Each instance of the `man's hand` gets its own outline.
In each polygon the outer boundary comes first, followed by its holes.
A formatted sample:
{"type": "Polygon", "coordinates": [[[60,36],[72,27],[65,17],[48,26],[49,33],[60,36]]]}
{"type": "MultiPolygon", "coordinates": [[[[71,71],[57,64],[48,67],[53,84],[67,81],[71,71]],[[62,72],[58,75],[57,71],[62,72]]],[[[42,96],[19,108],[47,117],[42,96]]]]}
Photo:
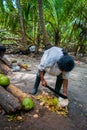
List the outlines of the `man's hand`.
{"type": "Polygon", "coordinates": [[[45,79],[44,79],[40,82],[42,82],[42,86],[46,87],[47,83],[45,79]]]}
{"type": "Polygon", "coordinates": [[[46,87],[47,83],[45,79],[44,78],[44,71],[40,71],[39,70],[41,79],[42,85],[42,86],[46,87]]]}

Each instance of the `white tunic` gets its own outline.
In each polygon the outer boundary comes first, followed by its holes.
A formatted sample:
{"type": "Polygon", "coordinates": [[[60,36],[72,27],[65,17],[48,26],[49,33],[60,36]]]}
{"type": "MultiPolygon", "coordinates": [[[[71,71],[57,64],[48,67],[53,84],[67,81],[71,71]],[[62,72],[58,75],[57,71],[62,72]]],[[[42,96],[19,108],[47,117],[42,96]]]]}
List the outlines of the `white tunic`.
{"type": "Polygon", "coordinates": [[[51,75],[56,76],[57,76],[61,73],[63,73],[63,77],[64,79],[68,79],[69,75],[69,72],[61,72],[59,68],[58,69],[58,64],[57,63],[59,60],[63,55],[63,53],[62,48],[57,47],[53,47],[45,51],[41,59],[41,61],[39,65],[38,64],[38,69],[42,71],[44,70],[51,75]]]}

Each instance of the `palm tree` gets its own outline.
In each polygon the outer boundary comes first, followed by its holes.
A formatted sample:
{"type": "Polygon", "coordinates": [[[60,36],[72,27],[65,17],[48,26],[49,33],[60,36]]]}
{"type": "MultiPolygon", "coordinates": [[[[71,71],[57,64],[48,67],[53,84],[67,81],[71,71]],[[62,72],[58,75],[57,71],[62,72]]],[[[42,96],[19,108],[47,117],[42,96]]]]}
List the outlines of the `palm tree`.
{"type": "Polygon", "coordinates": [[[59,45],[60,39],[61,33],[60,35],[61,29],[61,25],[63,24],[64,20],[61,19],[64,19],[64,14],[63,16],[64,10],[63,11],[64,4],[64,0],[48,0],[47,3],[46,9],[47,8],[45,12],[45,18],[49,24],[51,28],[52,33],[53,31],[55,46],[59,45]]]}
{"type": "Polygon", "coordinates": [[[43,37],[43,41],[44,45],[50,44],[47,32],[46,32],[44,19],[43,16],[42,4],[42,0],[38,0],[38,5],[39,15],[40,23],[42,31],[43,37]]]}
{"type": "Polygon", "coordinates": [[[26,33],[25,32],[23,19],[21,7],[20,2],[20,0],[16,0],[17,6],[18,8],[18,12],[20,21],[20,25],[22,34],[22,42],[21,40],[23,47],[22,49],[25,50],[27,49],[26,38],[26,33]]]}

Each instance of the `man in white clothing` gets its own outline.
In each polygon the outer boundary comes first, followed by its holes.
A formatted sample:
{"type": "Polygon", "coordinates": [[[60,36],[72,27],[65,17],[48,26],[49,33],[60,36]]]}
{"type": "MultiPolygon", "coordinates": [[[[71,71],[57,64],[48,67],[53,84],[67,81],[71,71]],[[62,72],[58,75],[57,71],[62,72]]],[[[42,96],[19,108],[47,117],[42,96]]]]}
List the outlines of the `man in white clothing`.
{"type": "Polygon", "coordinates": [[[62,86],[63,84],[63,95],[67,96],[67,90],[68,84],[69,72],[73,69],[75,65],[74,60],[68,53],[61,48],[57,47],[53,46],[55,47],[52,47],[44,52],[43,56],[42,56],[40,64],[38,66],[38,72],[36,78],[36,79],[33,90],[32,89],[32,94],[36,94],[38,92],[38,88],[41,80],[42,85],[45,87],[46,87],[47,83],[44,77],[44,74],[47,72],[49,74],[57,77],[55,86],[55,90],[59,93],[62,86]]]}

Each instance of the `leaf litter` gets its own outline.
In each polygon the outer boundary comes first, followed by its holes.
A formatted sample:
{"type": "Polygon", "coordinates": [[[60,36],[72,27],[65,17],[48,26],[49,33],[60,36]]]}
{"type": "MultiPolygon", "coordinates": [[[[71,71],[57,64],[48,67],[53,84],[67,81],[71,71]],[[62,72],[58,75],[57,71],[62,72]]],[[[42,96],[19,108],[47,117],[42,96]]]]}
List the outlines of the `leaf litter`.
{"type": "Polygon", "coordinates": [[[48,92],[43,91],[42,94],[37,95],[35,98],[36,99],[40,101],[40,105],[45,107],[49,110],[53,112],[55,112],[60,115],[67,116],[68,112],[68,107],[61,107],[59,104],[58,98],[54,96],[47,93],[48,92]]]}

